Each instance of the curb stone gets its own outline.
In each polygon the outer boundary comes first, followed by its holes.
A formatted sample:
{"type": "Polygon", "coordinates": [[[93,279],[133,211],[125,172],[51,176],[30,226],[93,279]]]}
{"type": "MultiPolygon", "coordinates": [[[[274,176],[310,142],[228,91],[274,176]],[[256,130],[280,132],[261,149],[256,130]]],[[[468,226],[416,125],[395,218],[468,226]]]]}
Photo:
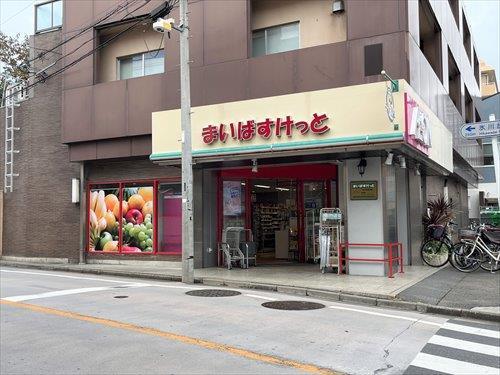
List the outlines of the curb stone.
{"type": "MultiPolygon", "coordinates": [[[[309,289],[305,288],[259,283],[235,281],[226,281],[219,279],[195,277],[194,283],[199,284],[218,286],[226,286],[236,288],[277,292],[305,296],[332,301],[340,301],[364,305],[385,307],[403,310],[417,311],[423,313],[429,313],[480,320],[484,320],[496,322],[500,322],[500,314],[495,313],[432,305],[419,302],[411,302],[387,298],[377,298],[371,297],[361,294],[360,295],[309,289]]],[[[181,282],[181,276],[169,274],[162,274],[139,272],[131,272],[102,269],[88,268],[81,265],[65,265],[43,264],[26,263],[6,261],[0,261],[0,266],[6,266],[10,267],[79,273],[150,279],[177,282],[181,282]]]]}

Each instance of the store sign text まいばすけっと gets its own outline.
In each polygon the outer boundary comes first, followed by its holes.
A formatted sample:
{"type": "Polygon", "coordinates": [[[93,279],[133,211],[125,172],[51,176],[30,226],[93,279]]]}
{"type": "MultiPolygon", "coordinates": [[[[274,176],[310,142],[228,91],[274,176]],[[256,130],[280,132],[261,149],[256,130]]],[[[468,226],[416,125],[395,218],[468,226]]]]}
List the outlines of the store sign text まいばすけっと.
{"type": "Polygon", "coordinates": [[[258,137],[266,140],[274,137],[279,138],[283,136],[290,138],[295,134],[304,136],[309,133],[318,134],[324,134],[330,130],[329,126],[324,123],[328,120],[328,115],[314,113],[309,121],[301,120],[297,121],[290,116],[279,117],[275,119],[266,118],[265,120],[258,122],[254,120],[240,121],[228,124],[208,125],[202,129],[202,134],[203,142],[209,145],[218,142],[225,143],[230,138],[235,141],[244,142],[250,141],[258,137]]]}

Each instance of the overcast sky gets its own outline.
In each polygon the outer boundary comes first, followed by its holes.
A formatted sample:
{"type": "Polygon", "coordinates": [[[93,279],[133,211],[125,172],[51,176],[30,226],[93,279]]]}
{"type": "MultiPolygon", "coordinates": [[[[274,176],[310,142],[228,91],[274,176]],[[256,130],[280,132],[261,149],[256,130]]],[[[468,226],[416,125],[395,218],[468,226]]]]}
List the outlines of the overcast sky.
{"type": "MultiPolygon", "coordinates": [[[[500,73],[500,0],[464,0],[472,34],[478,51],[478,56],[496,69],[498,81],[500,73]]],[[[34,10],[33,4],[40,0],[0,0],[0,30],[7,34],[12,35],[17,33],[26,34],[33,34],[34,10]]]]}

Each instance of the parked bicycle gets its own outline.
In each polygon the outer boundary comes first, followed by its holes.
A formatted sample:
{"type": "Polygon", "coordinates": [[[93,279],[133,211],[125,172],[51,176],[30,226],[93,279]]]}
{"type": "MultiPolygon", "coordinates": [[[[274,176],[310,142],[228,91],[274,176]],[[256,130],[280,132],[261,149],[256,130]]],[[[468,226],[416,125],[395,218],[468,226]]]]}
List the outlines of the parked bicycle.
{"type": "Polygon", "coordinates": [[[500,270],[500,231],[482,224],[477,228],[474,239],[462,239],[460,244],[455,247],[452,254],[450,263],[457,269],[462,272],[472,272],[480,268],[492,273],[500,270]]]}
{"type": "Polygon", "coordinates": [[[427,227],[426,240],[421,247],[421,256],[424,263],[432,267],[440,267],[446,264],[450,259],[454,245],[451,238],[451,227],[456,225],[458,225],[451,221],[446,225],[430,225],[427,227]]]}

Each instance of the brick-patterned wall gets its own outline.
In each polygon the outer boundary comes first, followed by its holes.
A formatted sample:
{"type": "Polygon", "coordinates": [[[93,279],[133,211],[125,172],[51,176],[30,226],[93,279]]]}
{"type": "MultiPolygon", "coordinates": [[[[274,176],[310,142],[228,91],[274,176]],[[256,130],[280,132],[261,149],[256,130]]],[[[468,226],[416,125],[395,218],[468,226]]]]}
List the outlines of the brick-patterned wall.
{"type": "MultiPolygon", "coordinates": [[[[68,146],[61,144],[61,76],[59,75],[35,87],[32,98],[23,102],[15,110],[15,126],[22,128],[15,135],[15,147],[21,152],[15,156],[15,172],[21,176],[14,178],[14,191],[4,195],[3,236],[3,255],[27,257],[59,257],[77,260],[79,251],[79,206],[71,203],[71,178],[79,178],[79,165],[69,162],[68,146]]],[[[34,41],[37,48],[51,48],[61,40],[61,31],[54,31],[34,36],[34,41]]],[[[0,112],[0,123],[2,128],[0,132],[1,186],[3,191],[4,157],[4,138],[5,116],[3,108],[0,112]]],[[[59,55],[51,54],[41,61],[37,60],[36,69],[39,70],[54,61],[59,55]]],[[[54,66],[48,73],[58,68],[54,66]]]]}

